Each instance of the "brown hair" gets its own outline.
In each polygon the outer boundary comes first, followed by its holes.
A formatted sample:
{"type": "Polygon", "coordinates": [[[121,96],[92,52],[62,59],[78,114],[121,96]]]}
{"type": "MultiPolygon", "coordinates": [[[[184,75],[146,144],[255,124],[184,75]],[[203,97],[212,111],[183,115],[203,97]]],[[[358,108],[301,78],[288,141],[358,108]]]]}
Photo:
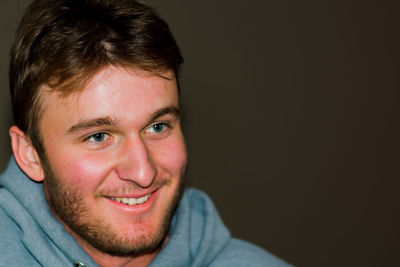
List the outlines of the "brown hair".
{"type": "Polygon", "coordinates": [[[40,95],[40,88],[44,85],[62,95],[67,95],[83,88],[86,82],[101,69],[109,65],[125,67],[135,67],[158,74],[167,70],[173,70],[178,81],[179,66],[183,63],[183,58],[166,22],[159,17],[153,9],[133,0],[37,0],[30,5],[24,15],[17,31],[16,39],[11,51],[11,56],[9,78],[14,118],[17,126],[28,135],[40,156],[44,153],[39,126],[41,114],[40,95]]]}

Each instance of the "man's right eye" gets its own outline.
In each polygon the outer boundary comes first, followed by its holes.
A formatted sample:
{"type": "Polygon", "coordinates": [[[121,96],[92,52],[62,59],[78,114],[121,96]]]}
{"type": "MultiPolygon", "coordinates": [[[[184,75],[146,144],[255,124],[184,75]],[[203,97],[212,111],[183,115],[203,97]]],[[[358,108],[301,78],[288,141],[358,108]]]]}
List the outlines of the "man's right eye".
{"type": "Polygon", "coordinates": [[[91,141],[89,142],[99,143],[104,141],[108,138],[108,134],[107,134],[103,132],[97,132],[99,133],[95,133],[85,138],[85,141],[91,141]]]}

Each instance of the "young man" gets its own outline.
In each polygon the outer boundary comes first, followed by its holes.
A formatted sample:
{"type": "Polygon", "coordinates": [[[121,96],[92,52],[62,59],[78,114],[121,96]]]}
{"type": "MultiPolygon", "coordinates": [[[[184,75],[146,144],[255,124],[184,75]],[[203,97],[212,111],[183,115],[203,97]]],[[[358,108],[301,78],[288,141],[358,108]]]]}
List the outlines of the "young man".
{"type": "Polygon", "coordinates": [[[183,60],[178,47],[166,24],[150,8],[132,0],[37,0],[28,8],[19,27],[11,55],[10,82],[15,125],[10,128],[13,156],[6,171],[0,178],[0,266],[268,266],[286,266],[286,264],[263,250],[246,242],[231,238],[208,197],[197,190],[183,188],[187,154],[180,125],[179,96],[179,68],[183,60]]]}

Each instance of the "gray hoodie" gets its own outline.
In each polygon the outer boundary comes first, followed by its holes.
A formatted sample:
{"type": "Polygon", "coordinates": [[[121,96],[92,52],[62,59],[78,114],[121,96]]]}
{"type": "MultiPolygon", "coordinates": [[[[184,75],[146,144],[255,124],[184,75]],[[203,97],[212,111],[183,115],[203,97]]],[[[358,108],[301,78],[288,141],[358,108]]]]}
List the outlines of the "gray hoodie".
{"type": "MultiPolygon", "coordinates": [[[[12,157],[7,168],[0,178],[0,266],[68,266],[72,267],[77,262],[83,263],[87,266],[98,266],[56,219],[51,213],[44,196],[42,184],[33,182],[21,171],[12,157]]],[[[149,266],[171,266],[175,267],[184,266],[290,266],[264,250],[249,243],[231,237],[229,232],[222,222],[211,200],[203,193],[194,189],[187,189],[172,220],[168,242],[149,266]]]]}

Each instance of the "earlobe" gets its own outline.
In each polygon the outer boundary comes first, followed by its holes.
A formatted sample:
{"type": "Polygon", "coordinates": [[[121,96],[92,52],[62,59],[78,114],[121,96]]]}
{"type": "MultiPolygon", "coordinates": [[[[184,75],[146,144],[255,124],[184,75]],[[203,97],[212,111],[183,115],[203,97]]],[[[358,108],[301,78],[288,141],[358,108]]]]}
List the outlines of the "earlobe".
{"type": "Polygon", "coordinates": [[[15,159],[20,167],[31,179],[35,181],[40,182],[44,180],[44,175],[42,167],[40,161],[39,157],[28,136],[16,126],[12,126],[9,131],[11,139],[11,143],[13,152],[15,159]]]}

